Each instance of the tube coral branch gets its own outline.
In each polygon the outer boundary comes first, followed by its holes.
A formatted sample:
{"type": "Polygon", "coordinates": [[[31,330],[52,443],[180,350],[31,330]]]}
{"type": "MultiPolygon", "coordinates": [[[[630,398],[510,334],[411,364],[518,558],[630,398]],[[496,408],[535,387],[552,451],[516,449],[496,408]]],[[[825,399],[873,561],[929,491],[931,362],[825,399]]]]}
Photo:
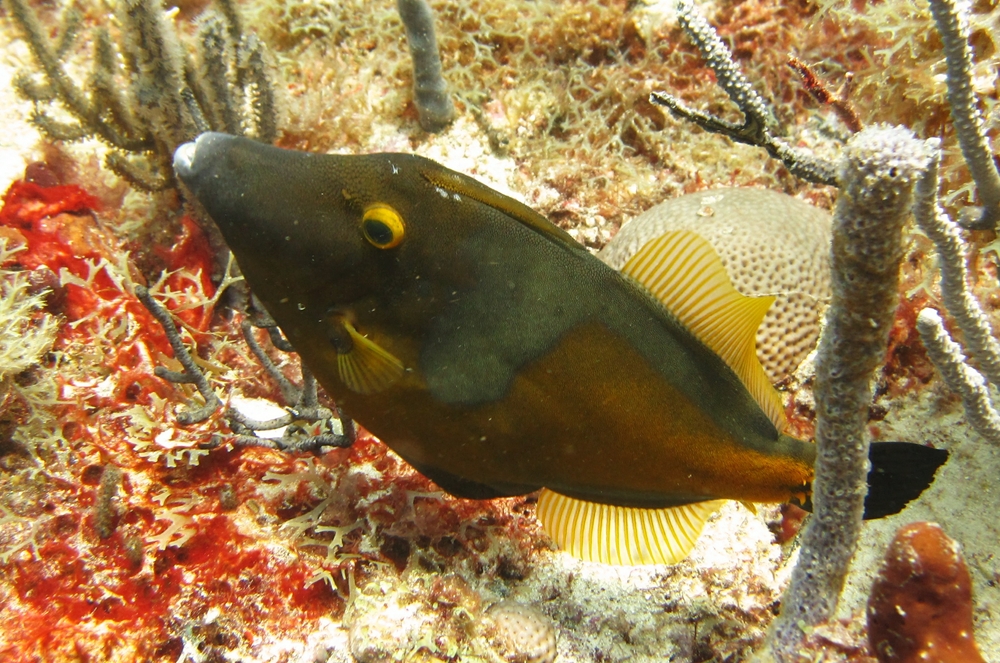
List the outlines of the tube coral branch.
{"type": "Polygon", "coordinates": [[[992,405],[987,382],[982,375],[968,364],[960,346],[952,340],[945,329],[940,315],[933,309],[924,309],[919,314],[917,320],[917,329],[929,356],[950,389],[954,392],[961,395],[966,416],[974,428],[986,439],[996,444],[1000,444],[1000,416],[992,405]]]}
{"type": "Polygon", "coordinates": [[[781,615],[776,620],[771,645],[778,661],[799,661],[807,629],[828,620],[835,609],[859,537],[867,485],[869,443],[864,433],[871,396],[871,377],[883,360],[898,296],[898,274],[902,253],[902,226],[910,210],[915,184],[931,158],[932,145],[917,139],[907,128],[879,126],[864,130],[849,141],[839,163],[840,194],[835,211],[832,253],[833,296],[817,357],[816,387],[818,452],[813,497],[815,512],[803,535],[801,555],[785,597],[781,615]]]}
{"type": "Polygon", "coordinates": [[[914,215],[919,227],[934,243],[938,254],[941,273],[941,292],[946,308],[955,319],[964,336],[971,355],[977,360],[988,380],[994,384],[1000,385],[1000,345],[994,337],[989,323],[981,307],[969,289],[964,247],[959,228],[942,209],[938,201],[938,166],[939,158],[936,154],[929,168],[917,185],[914,215]]]}
{"type": "Polygon", "coordinates": [[[982,208],[978,219],[973,219],[969,225],[978,229],[995,228],[1000,220],[1000,177],[990,149],[972,90],[972,59],[969,44],[969,30],[967,9],[961,8],[956,0],[930,0],[929,4],[941,38],[947,65],[947,90],[952,119],[958,141],[978,191],[982,208]]]}
{"type": "Polygon", "coordinates": [[[406,32],[414,68],[414,100],[418,110],[420,125],[426,131],[434,133],[443,130],[454,118],[455,110],[447,89],[447,85],[443,77],[434,26],[434,16],[426,0],[397,0],[397,7],[406,32]]]}

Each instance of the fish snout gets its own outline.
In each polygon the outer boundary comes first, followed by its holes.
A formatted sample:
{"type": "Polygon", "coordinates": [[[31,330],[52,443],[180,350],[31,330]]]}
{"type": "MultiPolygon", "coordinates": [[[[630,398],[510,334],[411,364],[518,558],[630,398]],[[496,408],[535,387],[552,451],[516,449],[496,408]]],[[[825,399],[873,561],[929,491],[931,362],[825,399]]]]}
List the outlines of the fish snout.
{"type": "Polygon", "coordinates": [[[193,142],[184,143],[177,148],[174,155],[173,166],[178,177],[189,187],[193,190],[197,189],[196,182],[208,163],[212,161],[211,156],[226,144],[232,141],[234,137],[227,134],[212,132],[201,133],[193,142]]]}

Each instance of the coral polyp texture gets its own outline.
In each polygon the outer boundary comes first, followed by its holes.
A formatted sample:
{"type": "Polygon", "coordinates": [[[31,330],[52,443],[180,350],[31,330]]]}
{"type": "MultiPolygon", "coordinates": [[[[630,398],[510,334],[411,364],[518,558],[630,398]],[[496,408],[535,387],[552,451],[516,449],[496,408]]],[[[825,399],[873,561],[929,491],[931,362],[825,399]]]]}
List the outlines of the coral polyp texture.
{"type": "Polygon", "coordinates": [[[735,287],[746,296],[775,296],[775,300],[765,316],[756,336],[758,357],[772,381],[777,382],[790,375],[815,347],[819,335],[821,315],[830,300],[830,280],[829,253],[831,218],[828,212],[784,194],[768,190],[745,188],[722,188],[676,198],[651,208],[627,224],[598,255],[612,267],[619,268],[648,241],[669,230],[691,230],[706,238],[720,256],[735,287]]]}
{"type": "MultiPolygon", "coordinates": [[[[743,661],[761,649],[798,555],[794,509],[728,504],[713,516],[689,558],[676,565],[627,569],[582,563],[557,550],[537,525],[534,497],[472,502],[448,497],[360,428],[348,448],[351,428],[248,299],[238,271],[209,239],[215,230],[180,204],[168,163],[173,147],[207,126],[319,152],[415,152],[473,176],[537,209],[595,251],[632,218],[666,200],[722,188],[765,187],[827,210],[839,195],[834,187],[804,183],[762,150],[704,131],[649,100],[651,92],[667,92],[686,109],[744,128],[742,115],[680,23],[673,0],[434,0],[433,9],[441,68],[454,104],[455,119],[436,135],[422,131],[406,34],[395,0],[262,0],[168,5],[150,0],[62,3],[9,0],[0,21],[0,119],[0,188],[6,191],[0,221],[0,662],[47,661],[361,661],[743,661]],[[143,37],[168,40],[162,61],[145,63],[143,37]]],[[[897,635],[866,631],[868,598],[888,544],[900,527],[914,520],[942,522],[964,553],[973,602],[961,591],[966,646],[974,637],[985,660],[1000,660],[1000,526],[982,514],[997,511],[1000,449],[984,440],[925,352],[917,331],[918,313],[929,306],[941,312],[932,330],[960,377],[978,369],[974,342],[949,317],[952,285],[979,302],[980,325],[997,328],[999,252],[993,232],[954,227],[958,280],[925,235],[906,225],[901,280],[886,369],[874,377],[875,401],[864,406],[865,429],[876,439],[929,443],[953,453],[928,491],[899,515],[866,524],[835,615],[803,630],[805,661],[875,661],[897,635]]],[[[854,129],[813,93],[824,85],[854,108],[861,124],[907,125],[921,138],[941,138],[940,197],[923,201],[960,221],[965,207],[982,206],[956,140],[948,102],[947,62],[928,8],[909,1],[710,0],[696,5],[746,77],[771,145],[832,162],[854,129]]],[[[1000,41],[995,2],[968,6],[971,87],[990,152],[1000,117],[995,79],[1000,41]]],[[[762,265],[784,261],[788,278],[820,275],[822,250],[795,240],[780,215],[747,242],[721,231],[718,241],[736,256],[761,256],[762,265]]],[[[814,369],[808,359],[782,386],[795,434],[807,438],[815,424],[814,369]]],[[[808,346],[795,340],[771,352],[781,362],[808,346]]],[[[969,378],[988,415],[989,384],[969,378]]],[[[937,637],[937,623],[920,623],[914,639],[937,637]]],[[[912,575],[885,589],[912,588],[922,575],[912,575]]],[[[813,327],[796,313],[784,327],[813,327]]]]}
{"type": "Polygon", "coordinates": [[[530,606],[510,601],[503,601],[490,607],[485,614],[483,630],[495,656],[511,663],[553,663],[557,654],[557,632],[555,626],[547,616],[530,606]]]}

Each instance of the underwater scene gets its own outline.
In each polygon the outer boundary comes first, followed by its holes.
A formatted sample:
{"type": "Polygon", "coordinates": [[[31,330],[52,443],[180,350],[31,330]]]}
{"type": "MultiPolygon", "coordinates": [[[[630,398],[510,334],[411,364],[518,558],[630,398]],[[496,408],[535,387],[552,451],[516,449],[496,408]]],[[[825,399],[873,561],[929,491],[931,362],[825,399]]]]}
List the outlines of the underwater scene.
{"type": "Polygon", "coordinates": [[[0,16],[0,662],[483,663],[765,662],[968,663],[1000,660],[1000,294],[1000,175],[993,145],[1000,126],[1000,8],[990,0],[479,0],[3,0],[0,16]]]}

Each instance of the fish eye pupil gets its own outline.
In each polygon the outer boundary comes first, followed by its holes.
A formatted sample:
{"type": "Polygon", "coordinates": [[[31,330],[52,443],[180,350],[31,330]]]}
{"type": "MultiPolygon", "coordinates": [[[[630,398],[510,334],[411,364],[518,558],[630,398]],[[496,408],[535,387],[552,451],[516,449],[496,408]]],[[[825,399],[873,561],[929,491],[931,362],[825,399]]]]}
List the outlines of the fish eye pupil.
{"type": "Polygon", "coordinates": [[[386,204],[376,203],[365,209],[362,219],[361,230],[366,240],[379,249],[390,249],[396,247],[403,241],[405,229],[402,217],[396,210],[386,204]]]}
{"type": "Polygon", "coordinates": [[[379,220],[367,220],[364,224],[364,231],[370,241],[374,244],[381,246],[387,245],[391,243],[393,239],[393,231],[387,224],[379,220]]]}

